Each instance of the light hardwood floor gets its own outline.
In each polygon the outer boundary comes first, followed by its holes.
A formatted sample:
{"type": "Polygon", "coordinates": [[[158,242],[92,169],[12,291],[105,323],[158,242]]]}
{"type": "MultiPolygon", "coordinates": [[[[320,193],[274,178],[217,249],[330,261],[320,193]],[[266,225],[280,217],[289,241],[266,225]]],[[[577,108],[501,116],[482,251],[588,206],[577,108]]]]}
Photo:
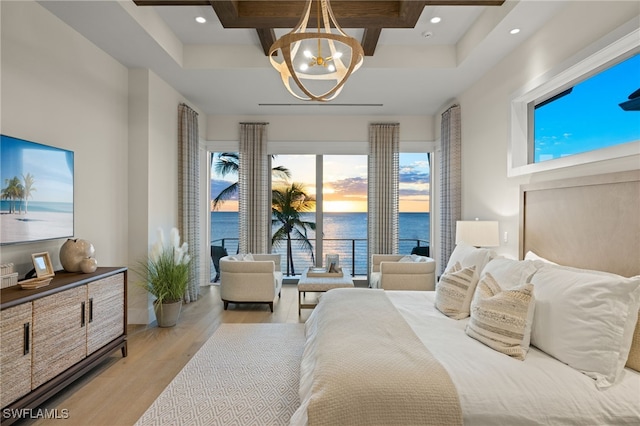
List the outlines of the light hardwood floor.
{"type": "Polygon", "coordinates": [[[25,420],[21,424],[45,425],[56,424],[67,426],[92,426],[96,425],[119,426],[133,425],[175,376],[222,323],[293,323],[304,322],[312,311],[304,309],[298,317],[296,286],[284,284],[280,298],[275,300],[273,313],[263,304],[230,305],[228,310],[224,311],[217,286],[201,287],[201,295],[197,302],[184,305],[178,324],[171,328],[158,328],[155,322],[148,326],[129,326],[128,355],[125,359],[117,352],[89,373],[78,380],[39,408],[50,410],[56,409],[59,414],[66,410],[69,418],[54,420],[25,420]]]}

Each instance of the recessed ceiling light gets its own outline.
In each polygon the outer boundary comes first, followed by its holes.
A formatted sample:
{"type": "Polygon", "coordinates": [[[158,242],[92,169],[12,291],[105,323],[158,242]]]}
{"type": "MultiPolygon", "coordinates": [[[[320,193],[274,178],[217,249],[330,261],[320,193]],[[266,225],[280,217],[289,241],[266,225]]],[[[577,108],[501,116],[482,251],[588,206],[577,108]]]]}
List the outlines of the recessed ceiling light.
{"type": "Polygon", "coordinates": [[[430,22],[435,24],[441,22],[441,18],[437,16],[436,16],[432,18],[431,18],[430,22]]]}
{"type": "Polygon", "coordinates": [[[515,28],[510,30],[510,34],[515,35],[513,34],[517,34],[521,31],[520,30],[519,28],[515,28]]]}
{"type": "Polygon", "coordinates": [[[195,18],[196,22],[201,23],[201,24],[206,23],[206,19],[204,17],[200,16],[199,16],[195,18]]]}

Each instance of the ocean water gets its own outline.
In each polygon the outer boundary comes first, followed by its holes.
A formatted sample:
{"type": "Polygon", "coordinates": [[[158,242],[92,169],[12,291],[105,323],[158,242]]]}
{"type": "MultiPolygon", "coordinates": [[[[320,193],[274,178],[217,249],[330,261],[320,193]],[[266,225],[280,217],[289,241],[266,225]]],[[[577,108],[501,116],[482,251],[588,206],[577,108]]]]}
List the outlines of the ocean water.
{"type": "MultiPolygon", "coordinates": [[[[324,221],[323,225],[324,237],[323,250],[325,255],[329,253],[337,253],[340,257],[340,265],[354,271],[356,275],[365,275],[367,271],[367,213],[324,213],[324,221]]],[[[430,222],[429,213],[399,213],[399,253],[404,254],[410,254],[412,248],[418,245],[418,239],[421,246],[429,245],[430,231],[430,222]]],[[[210,240],[212,245],[224,245],[229,254],[236,254],[238,245],[238,212],[214,212],[211,216],[211,233],[210,240]]],[[[294,266],[296,274],[300,274],[305,267],[313,266],[313,260],[309,252],[300,248],[299,242],[292,242],[294,254],[294,266]]],[[[282,253],[282,263],[281,268],[286,275],[286,242],[282,241],[279,246],[274,247],[274,253],[282,253]]],[[[315,218],[314,214],[303,214],[304,220],[314,222],[315,218]]],[[[310,231],[308,236],[315,247],[315,232],[310,231]]]]}
{"type": "MultiPolygon", "coordinates": [[[[63,202],[50,202],[32,201],[30,200],[27,205],[28,211],[41,212],[73,213],[73,203],[63,202]]],[[[0,200],[0,211],[7,212],[11,209],[12,200],[0,200]]],[[[15,209],[24,211],[25,207],[25,202],[17,199],[14,203],[15,209]]]]}

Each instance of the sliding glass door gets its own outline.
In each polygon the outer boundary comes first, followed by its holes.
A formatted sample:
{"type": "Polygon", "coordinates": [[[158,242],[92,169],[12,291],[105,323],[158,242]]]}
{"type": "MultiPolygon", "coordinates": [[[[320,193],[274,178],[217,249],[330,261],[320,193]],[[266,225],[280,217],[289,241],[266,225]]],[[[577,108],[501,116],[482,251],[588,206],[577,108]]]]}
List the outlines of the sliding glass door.
{"type": "MultiPolygon", "coordinates": [[[[272,185],[273,197],[272,234],[273,252],[282,254],[281,270],[288,276],[298,275],[309,266],[324,266],[326,254],[338,254],[341,266],[347,268],[353,275],[367,276],[367,260],[370,255],[367,251],[367,155],[273,155],[272,160],[272,185]]],[[[429,153],[400,153],[399,251],[402,255],[414,252],[427,255],[430,244],[430,180],[429,153]]],[[[211,229],[212,281],[215,277],[217,253],[236,254],[238,245],[237,153],[229,152],[212,153],[211,169],[210,218],[211,229]]]]}
{"type": "Polygon", "coordinates": [[[399,180],[399,253],[404,254],[414,253],[429,256],[430,252],[430,191],[431,183],[430,179],[429,154],[425,153],[400,153],[399,160],[400,169],[399,180]]]}
{"type": "Polygon", "coordinates": [[[281,268],[286,276],[300,275],[304,269],[315,265],[316,261],[316,157],[312,155],[274,155],[272,161],[273,169],[280,171],[272,176],[272,252],[281,254],[282,261],[281,268]]]}
{"type": "Polygon", "coordinates": [[[367,155],[324,155],[322,159],[322,206],[320,210],[323,230],[322,247],[325,259],[327,254],[338,254],[340,266],[346,268],[354,275],[367,275],[367,155]]]}

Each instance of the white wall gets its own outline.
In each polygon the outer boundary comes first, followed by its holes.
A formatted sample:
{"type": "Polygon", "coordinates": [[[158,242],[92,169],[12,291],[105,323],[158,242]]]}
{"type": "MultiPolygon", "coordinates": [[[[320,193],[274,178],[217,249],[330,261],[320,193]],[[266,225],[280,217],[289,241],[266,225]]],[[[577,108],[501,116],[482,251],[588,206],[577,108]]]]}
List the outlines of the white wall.
{"type": "Polygon", "coordinates": [[[637,15],[640,8],[637,2],[611,2],[572,2],[537,33],[523,43],[521,47],[508,56],[475,84],[457,98],[461,106],[462,124],[462,138],[463,192],[462,203],[463,219],[499,219],[502,240],[504,232],[508,232],[508,243],[502,242],[499,252],[514,257],[518,257],[519,205],[519,186],[530,182],[598,174],[616,171],[640,168],[639,157],[604,161],[598,163],[514,178],[507,178],[507,152],[509,132],[509,105],[511,95],[532,80],[555,69],[558,65],[637,15]]]}
{"type": "MultiPolygon", "coordinates": [[[[2,51],[1,66],[1,132],[7,135],[75,151],[75,236],[91,241],[95,247],[98,264],[104,266],[127,265],[128,204],[127,193],[128,172],[127,167],[128,114],[127,105],[128,77],[126,68],[89,42],[35,2],[1,2],[2,13],[1,34],[2,51]]],[[[32,268],[30,254],[46,250],[50,253],[55,269],[60,269],[58,254],[64,239],[46,242],[23,244],[0,247],[0,263],[13,262],[22,275],[32,268]]]]}
{"type": "MultiPolygon", "coordinates": [[[[91,241],[96,249],[96,258],[101,266],[135,266],[136,262],[145,258],[149,246],[155,241],[156,229],[161,226],[167,231],[178,223],[177,164],[178,104],[189,101],[149,70],[129,70],[76,32],[35,2],[2,2],[1,48],[1,132],[5,134],[75,151],[75,236],[91,241]]],[[[0,247],[0,263],[13,262],[22,276],[32,267],[30,255],[35,252],[49,251],[56,270],[60,268],[58,253],[64,240],[0,247]]],[[[147,323],[153,320],[148,295],[136,286],[137,276],[130,272],[128,302],[130,323],[147,323]]],[[[199,123],[201,138],[206,132],[206,117],[200,112],[199,123]]]]}
{"type": "MultiPolygon", "coordinates": [[[[180,103],[189,103],[183,96],[148,69],[131,69],[129,73],[129,196],[131,207],[129,211],[130,231],[128,241],[130,254],[129,263],[133,265],[145,258],[150,247],[156,240],[157,229],[162,228],[167,237],[171,227],[179,227],[178,218],[178,149],[177,145],[178,129],[178,107],[180,103]]],[[[154,320],[151,302],[148,295],[137,286],[138,277],[131,273],[129,285],[129,323],[138,324],[146,324],[154,320]]],[[[206,120],[204,114],[199,113],[199,130],[202,136],[206,131],[206,120]]],[[[208,262],[208,256],[202,256],[203,262],[208,262]]]]}
{"type": "Polygon", "coordinates": [[[434,141],[434,116],[270,116],[208,116],[206,140],[211,141],[239,141],[239,122],[268,122],[268,141],[273,142],[289,142],[318,145],[318,143],[335,142],[364,143],[366,152],[366,144],[368,140],[368,127],[370,123],[389,122],[400,122],[400,143],[434,141]]]}

